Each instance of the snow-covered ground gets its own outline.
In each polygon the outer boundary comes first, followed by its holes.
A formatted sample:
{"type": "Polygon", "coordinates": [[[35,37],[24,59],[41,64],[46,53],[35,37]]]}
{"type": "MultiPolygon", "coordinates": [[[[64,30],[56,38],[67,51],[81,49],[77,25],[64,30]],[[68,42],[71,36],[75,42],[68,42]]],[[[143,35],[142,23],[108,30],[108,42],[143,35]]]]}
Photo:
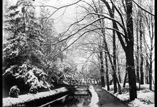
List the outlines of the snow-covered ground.
{"type": "MultiPolygon", "coordinates": [[[[155,98],[154,90],[155,92],[154,87],[153,85],[153,91],[149,90],[149,85],[147,84],[143,84],[145,85],[141,85],[141,89],[137,91],[137,98],[134,100],[128,103],[129,107],[155,107],[154,103],[155,101],[154,96],[155,98]]],[[[129,86],[127,83],[125,89],[124,87],[120,87],[122,88],[122,94],[114,93],[113,92],[113,85],[110,85],[110,91],[107,91],[111,93],[118,98],[123,101],[128,101],[129,99],[129,86]]],[[[106,90],[107,90],[107,87],[103,88],[106,90]]],[[[123,86],[123,84],[120,85],[123,86]]],[[[138,87],[138,84],[137,85],[138,87]]]]}
{"type": "Polygon", "coordinates": [[[90,91],[92,95],[91,102],[89,105],[89,107],[98,107],[99,98],[98,95],[94,89],[95,88],[91,85],[90,87],[89,85],[89,91],[90,91]]]}
{"type": "Polygon", "coordinates": [[[64,87],[60,87],[62,88],[58,88],[50,91],[42,92],[40,92],[36,94],[30,94],[30,93],[23,95],[21,95],[17,98],[10,98],[12,97],[3,98],[3,107],[7,106],[5,107],[21,104],[25,104],[23,103],[27,102],[39,99],[50,96],[56,95],[56,94],[68,91],[68,89],[64,87]]]}

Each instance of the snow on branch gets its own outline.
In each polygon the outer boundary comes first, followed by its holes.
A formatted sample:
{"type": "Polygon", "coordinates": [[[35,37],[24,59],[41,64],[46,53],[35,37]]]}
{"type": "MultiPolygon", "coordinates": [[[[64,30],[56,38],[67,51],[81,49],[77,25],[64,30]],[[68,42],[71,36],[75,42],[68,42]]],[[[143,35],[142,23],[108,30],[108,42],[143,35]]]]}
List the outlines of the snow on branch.
{"type": "Polygon", "coordinates": [[[153,16],[155,16],[155,15],[145,9],[133,0],[132,0],[138,7],[147,13],[153,16]]]}

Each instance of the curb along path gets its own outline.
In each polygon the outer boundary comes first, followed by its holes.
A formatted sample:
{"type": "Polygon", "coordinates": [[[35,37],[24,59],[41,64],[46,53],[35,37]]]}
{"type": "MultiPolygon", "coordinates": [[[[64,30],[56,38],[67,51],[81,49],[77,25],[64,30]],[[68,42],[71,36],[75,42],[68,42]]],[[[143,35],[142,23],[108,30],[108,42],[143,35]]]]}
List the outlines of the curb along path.
{"type": "Polygon", "coordinates": [[[122,102],[117,98],[109,93],[105,90],[100,87],[96,86],[94,86],[94,88],[96,92],[97,93],[99,98],[99,102],[98,103],[99,107],[129,107],[127,105],[122,102]]]}

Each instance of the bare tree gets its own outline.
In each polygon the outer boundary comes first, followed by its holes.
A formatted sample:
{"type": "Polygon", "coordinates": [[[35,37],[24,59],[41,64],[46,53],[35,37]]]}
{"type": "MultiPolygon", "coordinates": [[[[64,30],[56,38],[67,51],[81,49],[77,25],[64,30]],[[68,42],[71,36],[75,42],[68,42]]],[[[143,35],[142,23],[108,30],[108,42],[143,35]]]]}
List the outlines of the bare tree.
{"type": "MultiPolygon", "coordinates": [[[[130,100],[135,100],[133,99],[137,98],[136,85],[135,71],[134,64],[134,51],[133,46],[134,48],[133,28],[132,11],[132,0],[127,0],[125,1],[126,11],[126,29],[124,24],[123,26],[122,24],[125,35],[124,39],[121,38],[123,38],[121,34],[118,32],[116,32],[122,46],[126,55],[126,61],[127,69],[126,67],[128,74],[129,80],[130,92],[129,90],[130,94],[130,100]]],[[[113,13],[111,8],[109,4],[106,0],[102,0],[102,1],[106,6],[110,15],[110,17],[114,18],[113,17],[113,13]]],[[[123,25],[124,23],[122,15],[118,9],[115,5],[112,0],[110,0],[113,5],[114,5],[115,9],[118,13],[121,19],[122,23],[123,25]]],[[[115,29],[119,31],[117,24],[114,20],[112,20],[115,25],[115,29]]]]}
{"type": "MultiPolygon", "coordinates": [[[[116,79],[117,78],[116,75],[117,66],[116,63],[116,37],[114,29],[113,31],[113,67],[114,65],[113,77],[114,89],[114,93],[118,92],[117,91],[117,85],[116,82],[117,84],[116,79]]],[[[113,17],[111,18],[115,18],[114,17],[115,11],[114,13],[115,10],[113,5],[112,4],[113,17]]],[[[115,24],[113,22],[113,28],[115,28],[115,24]]]]}
{"type": "Polygon", "coordinates": [[[139,82],[140,84],[144,84],[144,79],[143,81],[144,76],[143,69],[143,59],[142,46],[142,40],[143,36],[142,38],[143,34],[143,29],[142,20],[142,16],[140,14],[140,21],[139,22],[140,26],[139,24],[140,30],[140,75],[141,73],[140,77],[141,77],[139,82]]]}
{"type": "Polygon", "coordinates": [[[153,59],[154,43],[154,24],[155,18],[153,13],[154,5],[152,1],[147,1],[148,3],[146,4],[141,4],[143,3],[137,4],[134,0],[134,2],[140,10],[140,18],[141,16],[139,23],[140,21],[139,25],[140,37],[140,49],[141,53],[140,54],[141,64],[140,64],[141,84],[145,83],[144,82],[144,76],[142,68],[144,60],[144,58],[146,62],[146,66],[145,75],[146,83],[148,83],[149,82],[150,86],[149,88],[152,90],[152,78],[153,74],[152,76],[153,68],[153,59]],[[144,6],[143,5],[147,6],[146,7],[146,9],[140,8],[144,6]],[[147,71],[149,74],[149,76],[147,76],[147,71]],[[142,51],[145,50],[145,52],[142,51]],[[144,48],[143,46],[144,43],[144,48]],[[147,80],[149,79],[149,81],[147,80]]]}

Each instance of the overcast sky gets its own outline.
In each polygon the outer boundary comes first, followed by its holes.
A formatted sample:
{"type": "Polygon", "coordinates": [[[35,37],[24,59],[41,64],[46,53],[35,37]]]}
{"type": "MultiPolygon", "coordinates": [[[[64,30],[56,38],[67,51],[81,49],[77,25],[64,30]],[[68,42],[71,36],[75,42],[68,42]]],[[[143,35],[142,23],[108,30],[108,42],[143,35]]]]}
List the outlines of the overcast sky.
{"type": "MultiPolygon", "coordinates": [[[[56,29],[58,33],[60,33],[64,31],[65,31],[65,30],[69,25],[71,22],[75,20],[76,14],[76,5],[72,5],[74,6],[71,6],[65,9],[66,8],[61,9],[51,16],[51,18],[55,19],[54,20],[56,29]],[[64,12],[64,16],[63,14],[64,12]]],[[[36,0],[32,3],[35,5],[48,5],[56,7],[60,7],[65,5],[73,3],[79,0],[36,0]]],[[[9,2],[9,4],[14,4],[18,1],[16,0],[8,0],[9,2]]],[[[54,10],[51,6],[50,8],[48,8],[51,14],[52,13],[53,13],[55,9],[54,10]]],[[[36,8],[36,11],[40,11],[39,8],[36,8]]]]}
{"type": "MultiPolygon", "coordinates": [[[[71,23],[74,21],[75,21],[76,13],[76,5],[72,5],[74,6],[71,6],[65,9],[65,8],[62,9],[58,11],[50,17],[54,19],[56,29],[58,33],[60,33],[66,30],[66,29],[70,24],[71,23]]],[[[69,4],[76,2],[78,0],[35,0],[34,3],[40,5],[50,5],[55,7],[59,7],[69,4]]],[[[54,11],[55,10],[51,7],[47,9],[51,10],[50,11],[50,13],[53,13],[54,11]]]]}

